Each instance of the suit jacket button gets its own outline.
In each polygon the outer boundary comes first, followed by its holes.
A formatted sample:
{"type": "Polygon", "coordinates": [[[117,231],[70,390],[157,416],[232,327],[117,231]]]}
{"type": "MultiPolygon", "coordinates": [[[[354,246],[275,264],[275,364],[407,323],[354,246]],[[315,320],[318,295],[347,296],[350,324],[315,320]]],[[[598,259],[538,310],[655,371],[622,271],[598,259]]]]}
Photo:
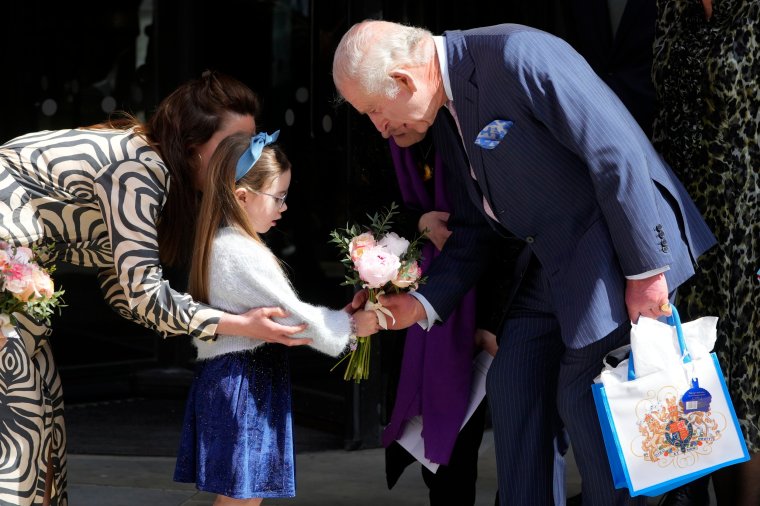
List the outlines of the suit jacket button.
{"type": "Polygon", "coordinates": [[[535,243],[534,242],[534,238],[533,236],[529,236],[524,240],[529,244],[535,243]]]}
{"type": "Polygon", "coordinates": [[[663,245],[662,248],[661,248],[664,253],[667,253],[669,251],[669,247],[665,245],[663,245]]]}
{"type": "Polygon", "coordinates": [[[661,232],[663,228],[661,224],[657,224],[659,225],[656,225],[655,229],[657,232],[661,232]]]}
{"type": "Polygon", "coordinates": [[[667,246],[668,244],[667,240],[663,239],[660,244],[663,246],[667,246]]]}
{"type": "Polygon", "coordinates": [[[657,232],[659,233],[657,234],[660,239],[661,237],[661,239],[665,237],[665,233],[663,231],[659,231],[661,232],[657,232]]]}

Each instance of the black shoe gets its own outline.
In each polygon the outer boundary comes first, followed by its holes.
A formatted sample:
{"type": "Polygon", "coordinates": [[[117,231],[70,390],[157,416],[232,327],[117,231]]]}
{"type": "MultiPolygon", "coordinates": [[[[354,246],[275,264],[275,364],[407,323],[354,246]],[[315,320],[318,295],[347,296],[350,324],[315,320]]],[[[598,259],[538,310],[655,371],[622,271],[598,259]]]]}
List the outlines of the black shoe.
{"type": "Polygon", "coordinates": [[[675,489],[667,493],[660,502],[660,506],[709,506],[710,502],[708,487],[709,485],[709,475],[675,489]]]}

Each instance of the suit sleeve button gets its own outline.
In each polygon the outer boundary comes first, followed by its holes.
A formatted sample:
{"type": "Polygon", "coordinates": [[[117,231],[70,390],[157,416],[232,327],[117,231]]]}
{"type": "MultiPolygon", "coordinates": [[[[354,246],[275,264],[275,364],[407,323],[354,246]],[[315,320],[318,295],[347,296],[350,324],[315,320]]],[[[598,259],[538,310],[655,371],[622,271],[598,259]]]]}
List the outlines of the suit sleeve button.
{"type": "Polygon", "coordinates": [[[535,243],[534,242],[535,240],[533,236],[529,236],[524,240],[529,244],[535,243]]]}

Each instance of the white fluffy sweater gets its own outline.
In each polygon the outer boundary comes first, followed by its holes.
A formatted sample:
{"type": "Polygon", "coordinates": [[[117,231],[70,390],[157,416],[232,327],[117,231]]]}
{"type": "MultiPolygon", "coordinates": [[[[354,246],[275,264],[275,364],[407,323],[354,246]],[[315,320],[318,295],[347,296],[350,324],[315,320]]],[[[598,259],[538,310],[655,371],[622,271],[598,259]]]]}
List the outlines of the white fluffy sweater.
{"type": "MultiPolygon", "coordinates": [[[[264,245],[230,227],[219,230],[213,244],[209,269],[209,302],[211,306],[233,314],[239,314],[256,307],[280,307],[290,314],[289,318],[277,319],[280,324],[291,325],[306,323],[308,328],[294,337],[312,338],[312,347],[331,356],[338,356],[347,346],[351,329],[349,317],[346,312],[308,304],[299,299],[270,250],[264,245]]],[[[240,336],[220,335],[215,341],[202,341],[194,337],[193,341],[198,351],[198,359],[206,359],[223,354],[253,349],[265,341],[240,336]]]]}

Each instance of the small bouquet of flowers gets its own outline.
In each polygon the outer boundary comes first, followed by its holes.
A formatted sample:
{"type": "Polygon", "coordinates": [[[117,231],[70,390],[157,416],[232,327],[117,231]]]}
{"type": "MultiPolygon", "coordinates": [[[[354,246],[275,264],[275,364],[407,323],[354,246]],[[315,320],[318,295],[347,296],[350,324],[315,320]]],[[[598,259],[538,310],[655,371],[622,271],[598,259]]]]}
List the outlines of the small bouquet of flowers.
{"type": "Polygon", "coordinates": [[[0,240],[0,329],[6,338],[18,338],[15,326],[17,322],[14,313],[22,313],[35,320],[49,324],[50,319],[55,309],[62,306],[62,298],[63,290],[55,291],[51,275],[54,268],[48,269],[41,266],[37,260],[37,251],[26,247],[14,247],[7,242],[0,240]]]}
{"type": "MultiPolygon", "coordinates": [[[[342,263],[346,266],[348,271],[343,285],[360,286],[367,289],[369,297],[364,309],[376,311],[380,326],[384,329],[388,329],[388,318],[394,321],[392,313],[378,302],[378,296],[387,293],[399,293],[405,291],[414,291],[424,280],[418,261],[421,257],[419,244],[425,235],[420,235],[411,242],[390,231],[393,217],[398,214],[398,207],[394,202],[384,212],[367,215],[370,220],[370,227],[363,228],[355,224],[331,232],[331,242],[337,245],[343,255],[342,263]]],[[[353,380],[358,383],[369,376],[370,344],[370,336],[357,336],[356,344],[349,351],[332,369],[348,358],[348,362],[344,375],[345,380],[353,380]]]]}

